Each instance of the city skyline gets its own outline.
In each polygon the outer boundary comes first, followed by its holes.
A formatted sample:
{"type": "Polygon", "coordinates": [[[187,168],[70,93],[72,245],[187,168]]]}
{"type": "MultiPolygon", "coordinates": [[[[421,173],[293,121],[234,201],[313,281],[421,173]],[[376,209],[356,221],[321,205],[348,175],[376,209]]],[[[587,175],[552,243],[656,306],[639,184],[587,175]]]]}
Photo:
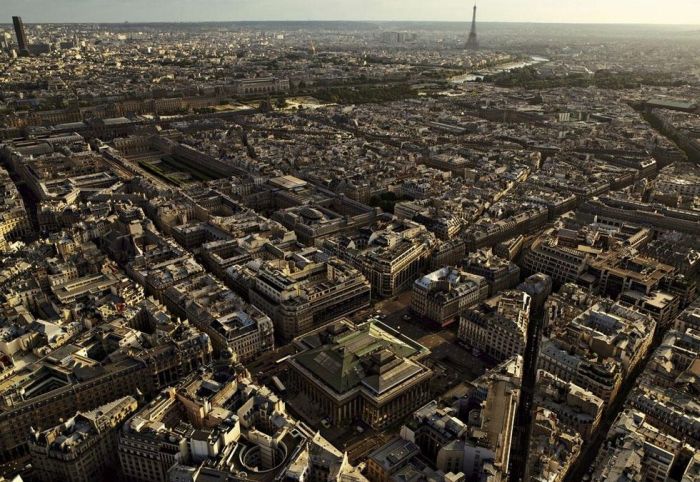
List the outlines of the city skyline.
{"type": "MultiPolygon", "coordinates": [[[[441,0],[427,3],[416,0],[401,0],[359,1],[339,0],[320,2],[313,0],[288,0],[281,8],[278,0],[251,1],[247,0],[207,0],[200,2],[189,0],[155,0],[146,4],[132,0],[109,2],[102,0],[9,0],[7,10],[24,17],[28,23],[119,22],[173,22],[234,21],[328,21],[332,20],[361,21],[470,21],[472,3],[459,0],[441,0]]],[[[658,3],[650,0],[617,0],[614,5],[604,0],[593,0],[582,2],[572,0],[552,1],[527,0],[516,2],[509,0],[490,0],[479,3],[480,22],[573,23],[687,25],[700,25],[700,4],[691,0],[669,0],[661,9],[658,3]]]]}
{"type": "Polygon", "coordinates": [[[0,482],[581,482],[700,482],[700,438],[697,396],[700,349],[700,28],[700,0],[347,0],[3,0],[0,22],[0,482]]]}

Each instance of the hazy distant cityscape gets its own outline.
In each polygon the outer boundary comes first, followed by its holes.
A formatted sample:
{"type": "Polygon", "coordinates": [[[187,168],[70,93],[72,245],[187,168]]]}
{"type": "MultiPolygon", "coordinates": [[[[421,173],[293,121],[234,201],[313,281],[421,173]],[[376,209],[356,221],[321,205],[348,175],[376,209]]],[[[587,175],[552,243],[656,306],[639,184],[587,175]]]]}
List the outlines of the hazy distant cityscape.
{"type": "Polygon", "coordinates": [[[628,18],[610,18],[617,24],[481,22],[482,5],[466,4],[451,22],[341,21],[316,21],[36,23],[67,5],[34,3],[20,12],[4,10],[0,25],[0,392],[0,482],[700,482],[700,25],[688,6],[688,25],[623,25],[628,18]]]}

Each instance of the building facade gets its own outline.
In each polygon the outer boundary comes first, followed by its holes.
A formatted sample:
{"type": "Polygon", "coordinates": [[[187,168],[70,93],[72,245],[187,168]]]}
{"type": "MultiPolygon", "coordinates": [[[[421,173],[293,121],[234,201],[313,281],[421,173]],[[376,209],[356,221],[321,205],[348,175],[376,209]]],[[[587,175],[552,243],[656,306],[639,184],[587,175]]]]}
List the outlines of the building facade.
{"type": "Polygon", "coordinates": [[[495,299],[490,300],[489,304],[482,305],[482,309],[470,309],[465,311],[460,318],[458,333],[458,338],[469,345],[477,348],[484,353],[498,361],[503,361],[517,355],[523,355],[527,340],[527,326],[529,322],[531,297],[522,291],[507,291],[495,299]]]}
{"type": "Polygon", "coordinates": [[[116,455],[118,432],[121,423],[137,409],[137,400],[130,396],[125,396],[89,412],[79,413],[62,424],[47,430],[33,433],[29,445],[32,466],[37,479],[46,482],[62,481],[71,482],[92,482],[105,479],[107,475],[118,471],[118,460],[116,455]]]}
{"type": "Polygon", "coordinates": [[[411,309],[420,316],[426,318],[439,326],[445,327],[455,322],[463,311],[487,299],[489,286],[484,278],[461,271],[455,268],[446,267],[431,273],[415,281],[413,287],[411,303],[411,309]]]}
{"type": "Polygon", "coordinates": [[[359,419],[376,429],[381,429],[401,419],[426,402],[429,395],[428,385],[433,372],[420,361],[429,354],[428,349],[374,319],[356,327],[348,321],[341,320],[296,339],[295,344],[299,352],[286,361],[290,368],[289,387],[292,391],[303,394],[310,404],[306,409],[326,416],[333,425],[343,425],[359,419]]]}
{"type": "Polygon", "coordinates": [[[317,328],[332,320],[355,312],[368,307],[370,302],[370,285],[360,271],[340,259],[329,257],[324,253],[312,248],[292,254],[291,259],[265,261],[259,260],[240,267],[231,272],[239,285],[248,286],[248,296],[251,304],[261,309],[272,318],[278,338],[288,340],[317,328]]]}

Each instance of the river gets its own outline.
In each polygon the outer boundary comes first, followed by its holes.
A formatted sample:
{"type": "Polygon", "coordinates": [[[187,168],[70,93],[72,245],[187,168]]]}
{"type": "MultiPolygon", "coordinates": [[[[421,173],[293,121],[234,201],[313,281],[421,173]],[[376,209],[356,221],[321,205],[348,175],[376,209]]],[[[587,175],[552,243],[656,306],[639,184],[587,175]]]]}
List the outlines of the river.
{"type": "Polygon", "coordinates": [[[501,64],[496,66],[490,67],[484,70],[477,72],[470,72],[451,78],[450,82],[454,84],[461,84],[467,82],[474,82],[478,80],[482,80],[485,76],[518,69],[530,66],[549,62],[549,59],[537,56],[530,56],[530,60],[523,60],[501,64]]]}

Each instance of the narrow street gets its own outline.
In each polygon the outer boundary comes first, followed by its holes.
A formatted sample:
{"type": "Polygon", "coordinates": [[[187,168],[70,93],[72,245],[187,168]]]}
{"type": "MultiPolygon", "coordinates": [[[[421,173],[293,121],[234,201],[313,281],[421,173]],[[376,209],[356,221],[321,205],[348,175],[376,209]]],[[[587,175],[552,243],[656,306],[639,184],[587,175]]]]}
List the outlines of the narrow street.
{"type": "Polygon", "coordinates": [[[533,404],[537,375],[537,364],[544,321],[543,313],[538,313],[531,318],[527,331],[527,344],[525,349],[520,398],[517,411],[514,432],[514,438],[511,451],[511,458],[510,481],[523,481],[525,474],[525,469],[532,426],[533,404]]]}
{"type": "Polygon", "coordinates": [[[580,482],[588,473],[592,466],[599,451],[607,436],[608,431],[619,414],[623,409],[626,401],[630,393],[635,386],[637,379],[647,365],[656,350],[660,345],[667,331],[666,329],[660,329],[655,335],[652,345],[647,354],[638,364],[623,383],[614,401],[607,409],[597,429],[583,447],[580,455],[563,482],[580,482]]]}

